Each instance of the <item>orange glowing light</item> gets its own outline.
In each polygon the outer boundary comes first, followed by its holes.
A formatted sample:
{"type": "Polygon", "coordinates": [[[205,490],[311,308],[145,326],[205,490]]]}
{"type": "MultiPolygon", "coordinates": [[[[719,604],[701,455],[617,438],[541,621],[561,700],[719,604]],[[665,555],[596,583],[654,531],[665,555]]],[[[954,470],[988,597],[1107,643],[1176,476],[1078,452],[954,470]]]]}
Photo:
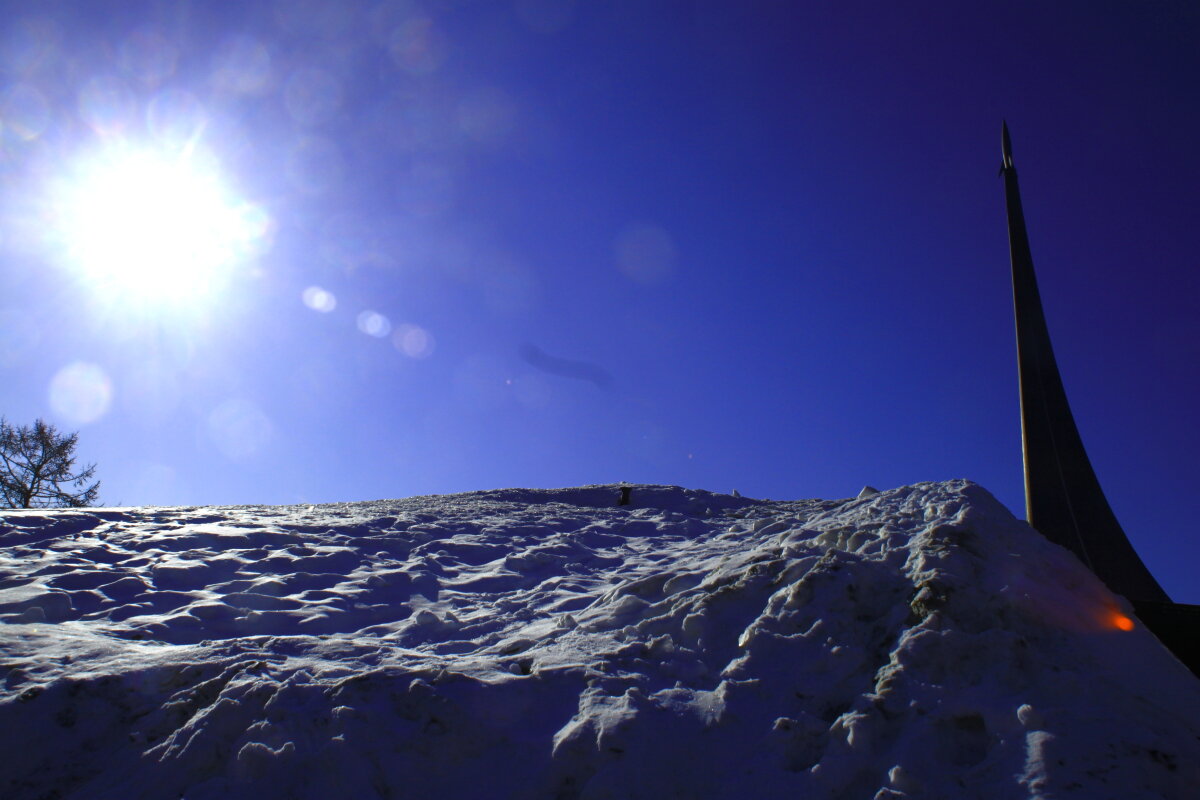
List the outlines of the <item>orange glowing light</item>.
{"type": "Polygon", "coordinates": [[[1112,620],[1113,625],[1117,628],[1123,631],[1131,631],[1134,629],[1135,625],[1132,619],[1120,613],[1114,613],[1112,620]]]}

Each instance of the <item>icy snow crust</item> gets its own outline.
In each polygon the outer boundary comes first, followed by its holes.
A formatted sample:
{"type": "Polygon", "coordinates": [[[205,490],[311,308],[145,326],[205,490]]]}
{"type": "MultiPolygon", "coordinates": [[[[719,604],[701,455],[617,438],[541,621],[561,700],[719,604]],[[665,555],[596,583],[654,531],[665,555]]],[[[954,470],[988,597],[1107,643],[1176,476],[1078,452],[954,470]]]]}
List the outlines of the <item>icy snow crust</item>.
{"type": "Polygon", "coordinates": [[[617,486],[502,491],[311,507],[157,508],[5,513],[0,531],[0,796],[7,798],[588,798],[1193,798],[1200,783],[1200,683],[1142,628],[1123,633],[1112,622],[1125,607],[1070,555],[1016,520],[983,489],[965,481],[921,484],[843,501],[770,502],[663,486],[634,486],[631,507],[616,507],[617,486]]]}

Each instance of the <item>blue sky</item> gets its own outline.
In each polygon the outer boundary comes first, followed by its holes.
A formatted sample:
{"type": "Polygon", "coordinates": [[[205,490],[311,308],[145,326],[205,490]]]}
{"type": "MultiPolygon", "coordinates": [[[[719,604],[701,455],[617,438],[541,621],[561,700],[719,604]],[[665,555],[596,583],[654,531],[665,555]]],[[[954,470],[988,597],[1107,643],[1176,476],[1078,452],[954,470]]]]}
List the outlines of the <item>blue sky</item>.
{"type": "Polygon", "coordinates": [[[1200,603],[1190,575],[1200,553],[1185,504],[1199,482],[1197,209],[1200,11],[1183,3],[576,2],[7,3],[0,45],[0,370],[0,410],[15,423],[44,417],[81,435],[80,457],[98,463],[105,503],[200,504],[326,502],[516,486],[557,486],[619,481],[667,483],[774,498],[851,496],[861,488],[967,476],[985,485],[1020,516],[1023,508],[1015,356],[999,149],[1000,120],[1009,121],[1042,294],[1070,401],[1099,477],[1134,544],[1175,599],[1200,603]],[[201,189],[139,202],[128,158],[144,152],[191,169],[201,189]],[[193,251],[224,223],[191,231],[197,200],[211,184],[239,222],[234,242],[204,262],[193,251]],[[136,280],[95,256],[110,246],[123,262],[146,257],[136,280]],[[80,230],[98,213],[124,235],[90,240],[80,230]],[[97,187],[95,164],[110,164],[117,177],[97,187]]]}

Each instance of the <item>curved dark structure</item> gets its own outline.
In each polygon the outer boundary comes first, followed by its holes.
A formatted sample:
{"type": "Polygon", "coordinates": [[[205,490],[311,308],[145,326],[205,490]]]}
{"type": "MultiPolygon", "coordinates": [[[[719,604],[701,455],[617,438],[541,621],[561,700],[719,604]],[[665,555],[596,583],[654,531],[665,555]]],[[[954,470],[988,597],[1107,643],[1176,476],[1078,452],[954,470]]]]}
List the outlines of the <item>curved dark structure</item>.
{"type": "Polygon", "coordinates": [[[1005,184],[1017,337],[1027,522],[1049,539],[1073,551],[1113,592],[1127,597],[1139,618],[1179,660],[1200,677],[1200,606],[1173,603],[1138,556],[1108,504],[1087,455],[1069,407],[1053,351],[1041,303],[1025,226],[1007,124],[1002,128],[1002,174],[1005,184]]]}
{"type": "Polygon", "coordinates": [[[1110,508],[1087,455],[1069,406],[1053,351],[1039,295],[1024,219],[1007,124],[1002,130],[1003,158],[1001,173],[1005,182],[1018,353],[1027,522],[1049,539],[1073,551],[1110,589],[1132,601],[1171,602],[1166,594],[1142,562],[1110,508]]]}

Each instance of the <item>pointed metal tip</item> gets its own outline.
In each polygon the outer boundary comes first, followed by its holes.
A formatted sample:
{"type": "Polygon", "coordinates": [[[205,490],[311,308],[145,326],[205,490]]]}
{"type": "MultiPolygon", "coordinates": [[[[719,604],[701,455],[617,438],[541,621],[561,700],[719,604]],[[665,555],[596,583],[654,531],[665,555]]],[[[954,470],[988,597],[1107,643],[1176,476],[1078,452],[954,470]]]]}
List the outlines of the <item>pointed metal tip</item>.
{"type": "Polygon", "coordinates": [[[1002,169],[1011,169],[1013,166],[1011,140],[1008,127],[1006,121],[1002,121],[1002,157],[1003,155],[1002,169]]]}

